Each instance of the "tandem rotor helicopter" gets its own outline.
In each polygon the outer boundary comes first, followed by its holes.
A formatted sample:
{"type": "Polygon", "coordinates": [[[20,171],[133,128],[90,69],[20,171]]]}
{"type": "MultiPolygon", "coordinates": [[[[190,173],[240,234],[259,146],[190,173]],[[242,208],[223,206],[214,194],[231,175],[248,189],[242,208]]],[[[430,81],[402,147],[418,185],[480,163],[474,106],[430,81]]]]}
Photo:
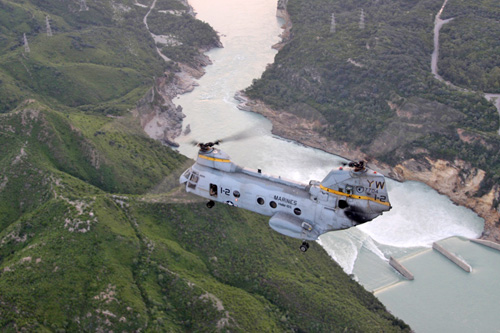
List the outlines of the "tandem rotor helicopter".
{"type": "MultiPolygon", "coordinates": [[[[349,228],[372,220],[392,208],[389,201],[386,184],[384,176],[368,168],[364,161],[350,163],[332,170],[322,181],[311,180],[308,185],[262,173],[260,169],[254,170],[239,166],[233,163],[228,155],[214,146],[230,138],[206,143],[192,143],[199,147],[196,162],[180,176],[179,182],[185,185],[186,191],[208,199],[206,206],[212,208],[218,202],[252,211],[270,217],[269,223],[270,227],[281,234],[303,240],[299,250],[306,252],[309,247],[308,241],[317,240],[319,236],[327,232],[349,228]]],[[[233,136],[230,140],[237,139],[233,136]]]]}

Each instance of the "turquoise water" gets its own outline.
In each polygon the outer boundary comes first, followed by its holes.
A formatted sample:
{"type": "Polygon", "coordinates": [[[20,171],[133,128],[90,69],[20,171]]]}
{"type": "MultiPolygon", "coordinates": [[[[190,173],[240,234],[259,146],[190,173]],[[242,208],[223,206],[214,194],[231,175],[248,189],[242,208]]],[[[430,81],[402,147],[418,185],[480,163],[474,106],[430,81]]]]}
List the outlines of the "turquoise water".
{"type": "Polygon", "coordinates": [[[395,315],[406,320],[416,332],[500,332],[500,304],[499,300],[500,252],[461,238],[454,237],[438,242],[449,251],[461,257],[472,267],[472,273],[467,273],[435,250],[427,249],[400,262],[416,276],[414,281],[401,280],[397,283],[374,293],[391,311],[395,315]]]}

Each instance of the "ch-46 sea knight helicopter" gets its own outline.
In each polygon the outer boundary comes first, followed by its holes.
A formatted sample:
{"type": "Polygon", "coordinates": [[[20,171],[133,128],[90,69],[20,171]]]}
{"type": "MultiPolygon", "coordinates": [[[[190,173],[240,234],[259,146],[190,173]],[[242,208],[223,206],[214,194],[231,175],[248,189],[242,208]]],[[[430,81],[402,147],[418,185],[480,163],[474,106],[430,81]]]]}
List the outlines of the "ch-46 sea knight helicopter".
{"type": "Polygon", "coordinates": [[[384,176],[368,168],[364,161],[350,163],[332,170],[322,181],[311,180],[308,185],[265,174],[258,170],[253,170],[235,165],[230,159],[228,155],[216,147],[222,140],[196,144],[199,148],[196,162],[180,176],[180,183],[186,185],[186,191],[208,199],[207,207],[212,208],[216,201],[271,217],[269,221],[270,227],[281,234],[303,240],[299,250],[306,252],[309,247],[308,240],[317,240],[319,236],[327,232],[349,228],[372,220],[391,208],[384,176]]]}

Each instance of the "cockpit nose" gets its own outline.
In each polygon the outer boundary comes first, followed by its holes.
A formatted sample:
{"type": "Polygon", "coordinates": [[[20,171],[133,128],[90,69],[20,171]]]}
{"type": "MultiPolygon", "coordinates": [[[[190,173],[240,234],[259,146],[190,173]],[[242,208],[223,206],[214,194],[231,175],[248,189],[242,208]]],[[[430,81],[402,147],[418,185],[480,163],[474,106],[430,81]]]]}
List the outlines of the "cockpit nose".
{"type": "Polygon", "coordinates": [[[180,184],[182,184],[186,183],[189,179],[191,171],[191,168],[189,168],[180,176],[179,180],[180,184]]]}

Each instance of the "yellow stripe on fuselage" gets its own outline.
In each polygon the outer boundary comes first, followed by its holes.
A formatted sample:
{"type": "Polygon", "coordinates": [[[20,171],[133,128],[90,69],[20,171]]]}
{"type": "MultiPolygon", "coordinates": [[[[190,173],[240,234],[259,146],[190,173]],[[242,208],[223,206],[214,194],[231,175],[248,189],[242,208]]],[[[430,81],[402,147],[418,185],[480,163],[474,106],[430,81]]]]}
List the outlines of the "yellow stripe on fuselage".
{"type": "Polygon", "coordinates": [[[320,184],[320,188],[325,191],[338,195],[345,196],[350,198],[366,200],[369,200],[383,205],[390,206],[389,202],[384,202],[371,197],[355,195],[353,194],[349,194],[331,189],[324,186],[320,184]]]}
{"type": "Polygon", "coordinates": [[[229,159],[222,159],[211,157],[204,155],[199,154],[198,157],[208,160],[218,162],[228,163],[231,162],[229,159]]]}

